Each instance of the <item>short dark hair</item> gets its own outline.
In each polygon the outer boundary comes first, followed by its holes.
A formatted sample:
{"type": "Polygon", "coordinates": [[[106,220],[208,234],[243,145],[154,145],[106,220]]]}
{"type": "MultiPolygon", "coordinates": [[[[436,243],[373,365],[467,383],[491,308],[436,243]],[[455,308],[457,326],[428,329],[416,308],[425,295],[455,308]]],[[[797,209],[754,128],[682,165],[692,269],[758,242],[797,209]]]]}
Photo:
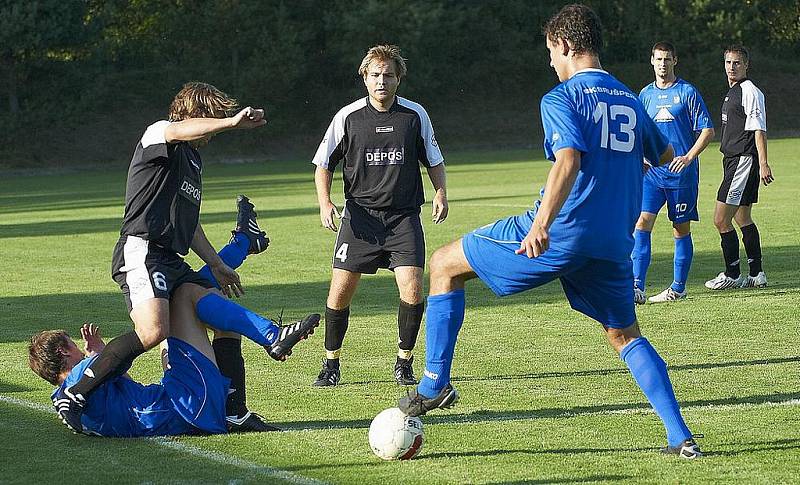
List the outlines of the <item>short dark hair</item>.
{"type": "Polygon", "coordinates": [[[723,57],[729,53],[738,53],[743,59],[745,63],[749,63],[749,53],[748,49],[744,46],[740,44],[734,44],[727,47],[723,53],[723,57]]]}
{"type": "Polygon", "coordinates": [[[543,26],[543,34],[551,41],[561,40],[567,42],[570,48],[576,53],[592,53],[598,56],[603,47],[602,32],[602,26],[599,18],[595,12],[587,6],[578,4],[566,5],[543,26]]]}
{"type": "Polygon", "coordinates": [[[657,50],[671,53],[673,57],[677,57],[677,53],[675,48],[673,44],[669,42],[665,41],[659,41],[652,46],[651,52],[651,56],[657,50]]]}
{"type": "Polygon", "coordinates": [[[50,383],[57,386],[60,374],[65,369],[66,363],[66,358],[62,351],[68,347],[68,343],[69,335],[63,330],[51,330],[40,332],[32,336],[28,347],[29,367],[38,375],[50,383]]]}

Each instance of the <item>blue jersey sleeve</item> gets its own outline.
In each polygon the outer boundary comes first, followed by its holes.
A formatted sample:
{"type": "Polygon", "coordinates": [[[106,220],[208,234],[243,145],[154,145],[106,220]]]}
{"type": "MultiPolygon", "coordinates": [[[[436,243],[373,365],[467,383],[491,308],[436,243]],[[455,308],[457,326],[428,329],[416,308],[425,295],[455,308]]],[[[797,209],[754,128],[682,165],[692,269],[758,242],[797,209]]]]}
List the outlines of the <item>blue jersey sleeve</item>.
{"type": "Polygon", "coordinates": [[[713,124],[709,112],[700,93],[694,88],[691,95],[688,100],[690,112],[692,119],[693,131],[700,131],[707,128],[713,128],[713,124]]]}
{"type": "Polygon", "coordinates": [[[581,131],[581,122],[576,112],[563,92],[554,90],[544,96],[541,102],[541,113],[544,135],[544,147],[545,157],[554,162],[556,152],[564,148],[573,148],[583,153],[587,153],[587,146],[581,131]]]}

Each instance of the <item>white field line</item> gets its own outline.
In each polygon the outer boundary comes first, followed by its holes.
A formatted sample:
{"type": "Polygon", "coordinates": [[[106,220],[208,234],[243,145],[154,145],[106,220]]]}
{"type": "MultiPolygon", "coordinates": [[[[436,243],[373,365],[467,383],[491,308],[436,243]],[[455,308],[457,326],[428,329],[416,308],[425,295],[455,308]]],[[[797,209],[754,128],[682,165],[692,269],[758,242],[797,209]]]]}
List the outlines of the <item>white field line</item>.
{"type": "MultiPolygon", "coordinates": [[[[169,449],[222,464],[239,468],[268,478],[281,480],[288,483],[300,485],[326,485],[327,482],[305,477],[291,472],[261,465],[237,458],[223,453],[201,449],[195,446],[180,442],[168,437],[153,437],[146,440],[169,449]]],[[[11,404],[48,413],[54,413],[52,406],[7,396],[0,395],[0,402],[11,404]]]]}

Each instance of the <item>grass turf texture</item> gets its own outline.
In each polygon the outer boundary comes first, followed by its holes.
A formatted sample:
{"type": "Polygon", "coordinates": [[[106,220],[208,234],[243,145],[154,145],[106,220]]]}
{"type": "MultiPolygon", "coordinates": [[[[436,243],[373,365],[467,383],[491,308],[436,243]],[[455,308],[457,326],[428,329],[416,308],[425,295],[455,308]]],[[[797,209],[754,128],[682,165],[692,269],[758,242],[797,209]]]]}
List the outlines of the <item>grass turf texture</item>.
{"type": "MultiPolygon", "coordinates": [[[[721,171],[716,145],[703,155],[700,195],[701,222],[693,225],[695,254],[686,301],[637,308],[642,329],[669,364],[674,387],[691,430],[707,435],[700,443],[708,456],[692,463],[656,453],[665,442],[663,427],[594,322],[570,310],[557,283],[501,300],[476,281],[468,284],[466,321],[456,351],[453,377],[463,399],[454,409],[424,417],[426,440],[421,456],[408,463],[383,462],[372,455],[367,442],[368,423],[380,410],[394,405],[403,391],[392,382],[396,335],[397,294],[390,272],[364,277],[352,306],[352,319],[342,358],[342,383],[336,388],[311,388],[323,353],[322,328],[284,364],[273,363],[255,344],[245,342],[249,406],[290,432],[151,440],[102,439],[71,435],[49,410],[50,386],[28,371],[24,352],[29,335],[44,328],[65,328],[75,336],[82,321],[98,322],[108,338],[131,328],[121,294],[109,277],[110,257],[118,232],[123,205],[125,170],[0,178],[0,391],[0,483],[21,483],[89,480],[114,483],[221,482],[253,483],[316,480],[332,483],[480,483],[695,482],[788,483],[800,476],[800,338],[797,322],[800,237],[795,209],[800,169],[798,140],[776,140],[769,143],[770,160],[778,181],[762,190],[753,214],[761,232],[768,289],[709,292],[702,283],[719,272],[723,263],[711,215],[721,171]],[[38,410],[21,402],[42,404],[38,410]]],[[[304,161],[241,165],[211,165],[206,168],[202,224],[215,247],[224,246],[235,218],[235,194],[250,195],[273,242],[266,253],[249,258],[240,270],[247,292],[240,302],[266,315],[293,318],[324,309],[334,234],[320,228],[311,167],[304,161]]],[[[535,150],[521,152],[473,152],[448,155],[450,216],[443,225],[425,224],[429,252],[469,230],[530,206],[550,167],[535,150]]],[[[653,235],[653,260],[648,279],[648,296],[657,293],[671,283],[673,246],[670,225],[663,210],[653,235]]],[[[160,377],[156,352],[139,357],[130,374],[148,383],[160,377]]],[[[421,335],[416,370],[421,375],[425,339],[421,335]]],[[[341,204],[341,182],[337,174],[333,199],[341,204]]],[[[428,222],[430,206],[424,206],[423,217],[428,222]]]]}

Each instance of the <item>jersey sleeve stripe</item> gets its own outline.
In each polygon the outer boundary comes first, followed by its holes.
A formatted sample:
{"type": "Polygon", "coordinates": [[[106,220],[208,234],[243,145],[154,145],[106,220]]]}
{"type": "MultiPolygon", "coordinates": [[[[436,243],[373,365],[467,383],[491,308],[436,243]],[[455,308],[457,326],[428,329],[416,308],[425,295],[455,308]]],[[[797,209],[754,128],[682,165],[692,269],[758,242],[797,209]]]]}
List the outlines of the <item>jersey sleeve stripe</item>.
{"type": "Polygon", "coordinates": [[[336,113],[327,130],[312,160],[313,164],[326,169],[330,166],[335,166],[339,159],[344,156],[343,150],[339,146],[346,134],[346,120],[349,115],[358,110],[366,107],[367,98],[362,98],[346,106],[336,113]]]}
{"type": "Polygon", "coordinates": [[[423,150],[420,154],[420,159],[425,165],[430,167],[438,165],[444,162],[444,158],[436,141],[433,127],[429,116],[424,108],[419,104],[404,98],[398,96],[398,104],[407,108],[414,110],[418,115],[420,119],[422,143],[423,150]]]}
{"type": "Polygon", "coordinates": [[[765,101],[763,93],[749,80],[741,84],[742,94],[742,104],[745,115],[745,124],[744,129],[747,131],[753,131],[757,130],[766,131],[766,118],[765,101]]]}

